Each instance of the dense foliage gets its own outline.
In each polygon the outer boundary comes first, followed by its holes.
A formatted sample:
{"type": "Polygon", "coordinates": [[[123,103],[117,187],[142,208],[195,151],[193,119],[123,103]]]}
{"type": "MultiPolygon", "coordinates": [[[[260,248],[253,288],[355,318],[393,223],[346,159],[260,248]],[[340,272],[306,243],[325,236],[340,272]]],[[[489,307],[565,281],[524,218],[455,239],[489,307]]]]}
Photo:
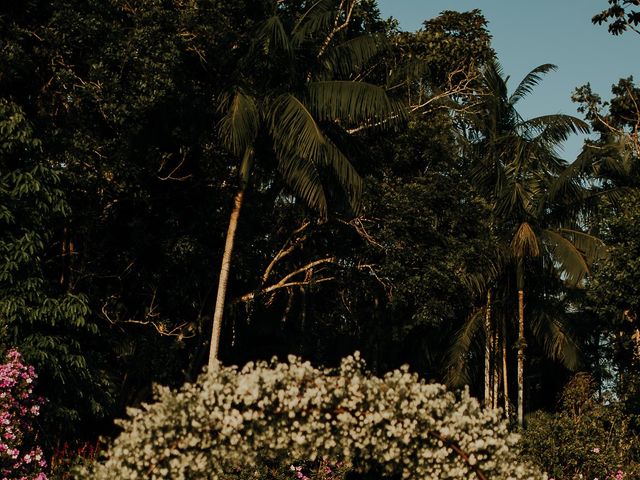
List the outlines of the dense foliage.
{"type": "MultiPolygon", "coordinates": [[[[43,453],[79,451],[117,433],[112,420],[151,398],[153,383],[194,389],[210,350],[215,304],[221,337],[217,356],[223,364],[238,364],[294,354],[329,368],[357,349],[377,376],[406,363],[423,378],[458,388],[468,384],[470,394],[513,415],[519,405],[523,423],[533,411],[531,436],[571,428],[557,401],[576,369],[591,373],[598,395],[613,394],[621,409],[593,408],[599,418],[639,412],[640,345],[638,259],[640,90],[632,77],[618,80],[608,101],[585,84],[573,94],[584,120],[558,114],[523,120],[517,109],[520,98],[538,95],[534,87],[555,67],[541,64],[511,92],[491,45],[491,35],[481,11],[443,12],[415,32],[400,32],[395,21],[382,19],[374,0],[159,0],[24,0],[0,5],[0,332],[3,349],[16,348],[39,373],[38,394],[48,397],[38,421],[43,453]],[[558,149],[569,134],[588,128],[594,133],[577,159],[561,159],[558,149]]],[[[612,1],[593,21],[608,24],[613,34],[637,28],[637,1],[612,1]]],[[[296,472],[323,471],[321,465],[299,457],[296,472]]],[[[629,449],[626,459],[637,462],[637,452],[629,449]]],[[[637,424],[628,423],[629,436],[637,434],[637,424]]]]}
{"type": "Polygon", "coordinates": [[[598,478],[613,480],[635,478],[640,474],[638,424],[640,417],[630,413],[621,402],[614,400],[596,399],[595,384],[588,374],[579,374],[570,381],[562,395],[559,413],[537,412],[530,417],[526,432],[523,437],[523,445],[525,456],[542,465],[551,477],[559,479],[582,478],[598,478]]]}

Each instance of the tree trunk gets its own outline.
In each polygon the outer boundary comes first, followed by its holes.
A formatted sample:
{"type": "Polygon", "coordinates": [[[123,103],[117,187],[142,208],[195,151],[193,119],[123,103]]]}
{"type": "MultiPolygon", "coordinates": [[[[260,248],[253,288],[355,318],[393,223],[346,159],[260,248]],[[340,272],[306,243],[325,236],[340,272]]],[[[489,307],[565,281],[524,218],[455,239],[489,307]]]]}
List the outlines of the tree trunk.
{"type": "Polygon", "coordinates": [[[485,315],[485,349],[484,356],[485,354],[484,365],[485,369],[484,374],[484,404],[486,408],[490,408],[492,406],[491,389],[491,344],[492,340],[491,317],[492,301],[490,288],[487,292],[485,315]]]}
{"type": "Polygon", "coordinates": [[[518,356],[517,363],[518,397],[518,422],[521,427],[523,426],[524,414],[524,368],[525,346],[526,348],[524,333],[524,290],[519,288],[518,293],[518,356]]]}
{"type": "Polygon", "coordinates": [[[509,417],[509,403],[508,384],[507,361],[506,335],[506,327],[503,322],[502,329],[502,359],[503,381],[504,410],[507,418],[509,417]]]}
{"type": "Polygon", "coordinates": [[[524,257],[519,257],[517,261],[517,271],[518,305],[518,329],[517,352],[517,381],[518,385],[517,406],[518,423],[522,428],[524,423],[524,365],[526,345],[524,327],[524,299],[525,277],[524,257]]]}
{"type": "Polygon", "coordinates": [[[500,372],[498,358],[498,354],[501,336],[496,324],[496,328],[494,330],[494,339],[492,351],[493,351],[492,362],[493,379],[492,406],[493,410],[498,408],[498,404],[500,376],[500,372]]]}
{"type": "Polygon", "coordinates": [[[245,191],[244,181],[235,196],[234,203],[230,218],[220,272],[216,300],[211,337],[208,367],[208,371],[211,372],[218,358],[219,342],[222,322],[225,304],[225,299],[232,255],[236,231],[245,191]]]}

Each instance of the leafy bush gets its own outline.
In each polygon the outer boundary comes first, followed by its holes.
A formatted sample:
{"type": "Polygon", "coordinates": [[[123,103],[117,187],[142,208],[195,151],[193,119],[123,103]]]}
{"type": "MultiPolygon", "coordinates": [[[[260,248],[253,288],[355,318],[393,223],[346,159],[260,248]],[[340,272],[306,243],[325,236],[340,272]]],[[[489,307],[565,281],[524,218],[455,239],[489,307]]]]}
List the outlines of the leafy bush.
{"type": "Polygon", "coordinates": [[[555,414],[537,412],[530,416],[522,442],[525,456],[546,469],[550,476],[556,480],[572,480],[578,478],[608,480],[640,478],[640,425],[638,417],[625,412],[622,404],[617,402],[602,403],[595,400],[594,382],[588,374],[578,374],[567,386],[563,394],[560,412],[555,414]]]}
{"type": "Polygon", "coordinates": [[[0,470],[3,479],[38,480],[46,480],[47,476],[43,472],[47,465],[42,450],[36,443],[36,433],[34,427],[35,420],[39,413],[43,400],[33,396],[34,381],[37,377],[32,366],[27,366],[22,363],[22,358],[18,350],[12,349],[5,352],[5,363],[0,365],[0,470]]]}
{"type": "Polygon", "coordinates": [[[343,360],[338,371],[318,369],[292,356],[287,363],[250,363],[240,370],[234,367],[219,367],[192,384],[186,384],[178,391],[157,387],[156,402],[129,411],[130,419],[120,422],[125,431],[113,442],[105,461],[81,472],[79,478],[99,480],[114,479],[213,479],[237,477],[239,472],[258,472],[264,465],[289,466],[328,458],[350,465],[354,472],[374,472],[387,476],[439,479],[479,478],[532,480],[547,477],[520,459],[517,444],[519,437],[509,432],[498,411],[481,410],[478,402],[465,391],[457,398],[442,385],[425,383],[405,368],[393,371],[380,378],[365,372],[363,363],[357,354],[343,360]]]}

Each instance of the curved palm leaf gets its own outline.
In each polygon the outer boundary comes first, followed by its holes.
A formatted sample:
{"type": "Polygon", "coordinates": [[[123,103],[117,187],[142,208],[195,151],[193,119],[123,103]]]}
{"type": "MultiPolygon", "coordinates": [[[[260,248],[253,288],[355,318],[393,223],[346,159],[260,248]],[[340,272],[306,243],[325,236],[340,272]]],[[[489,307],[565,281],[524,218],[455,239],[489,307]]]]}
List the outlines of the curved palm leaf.
{"type": "Polygon", "coordinates": [[[554,261],[568,283],[572,285],[577,285],[589,272],[589,265],[584,253],[568,238],[561,233],[550,229],[546,229],[541,232],[541,237],[551,253],[554,261]]]}
{"type": "Polygon", "coordinates": [[[325,155],[322,160],[332,169],[336,178],[348,195],[350,205],[355,213],[359,213],[363,187],[363,183],[362,179],[353,166],[339,148],[334,143],[331,139],[326,138],[326,146],[325,155]]]}
{"type": "Polygon", "coordinates": [[[322,133],[313,116],[303,103],[293,95],[285,94],[274,99],[269,117],[269,127],[273,140],[274,150],[279,162],[279,167],[286,181],[298,192],[311,208],[319,210],[322,216],[326,216],[327,211],[326,200],[319,178],[318,167],[325,166],[332,168],[336,178],[342,187],[347,191],[352,208],[357,211],[362,189],[362,180],[352,165],[336,145],[322,133]],[[310,173],[309,185],[304,185],[303,173],[310,173]],[[306,161],[307,165],[301,166],[306,161]]]}
{"type": "Polygon", "coordinates": [[[289,55],[292,53],[293,49],[286,31],[279,16],[274,14],[273,16],[264,21],[256,33],[255,43],[262,48],[267,55],[274,50],[282,51],[289,55]]]}
{"type": "Polygon", "coordinates": [[[345,77],[358,71],[373,58],[388,49],[388,43],[386,39],[383,35],[363,35],[347,40],[336,45],[323,56],[322,61],[325,70],[331,74],[345,77]]]}
{"type": "Polygon", "coordinates": [[[243,155],[245,151],[253,145],[257,136],[260,119],[258,108],[253,97],[247,94],[242,89],[238,89],[234,92],[225,94],[221,99],[218,109],[223,115],[218,126],[218,131],[226,148],[239,157],[243,155]]]}
{"type": "Polygon", "coordinates": [[[551,71],[555,71],[558,66],[551,64],[543,64],[530,71],[521,81],[509,98],[509,104],[514,105],[521,99],[532,92],[534,87],[538,85],[542,79],[542,76],[551,71]]]}
{"type": "Polygon", "coordinates": [[[607,257],[608,253],[605,243],[597,237],[578,230],[566,228],[560,228],[559,233],[569,240],[584,256],[587,262],[590,264],[607,257]]]}
{"type": "Polygon", "coordinates": [[[578,365],[579,354],[577,345],[573,340],[566,324],[554,315],[550,315],[548,311],[538,311],[530,316],[531,329],[538,343],[542,345],[547,356],[552,359],[562,362],[563,365],[570,370],[574,370],[578,365]]]}
{"type": "Polygon", "coordinates": [[[524,121],[521,126],[526,132],[539,132],[535,137],[537,142],[542,142],[549,147],[554,147],[567,140],[572,134],[585,133],[589,133],[590,129],[587,123],[573,116],[562,114],[555,114],[551,115],[546,115],[537,117],[524,121]]]}
{"type": "Polygon", "coordinates": [[[296,96],[287,93],[279,95],[268,102],[268,109],[266,115],[267,126],[273,139],[274,148],[279,158],[290,156],[306,159],[315,163],[319,163],[326,145],[326,139],[320,128],[316,122],[313,115],[306,106],[296,96]]]}
{"type": "MultiPolygon", "coordinates": [[[[549,184],[546,203],[552,203],[556,202],[560,204],[567,205],[583,206],[587,196],[587,192],[582,181],[586,176],[586,172],[590,162],[579,158],[574,162],[566,166],[549,184]]],[[[542,209],[545,205],[541,202],[538,214],[542,215],[542,209]]]]}
{"type": "Polygon", "coordinates": [[[292,155],[288,155],[283,157],[278,156],[278,169],[282,177],[286,183],[300,199],[302,199],[309,207],[318,212],[321,218],[326,218],[328,209],[325,191],[318,170],[315,165],[304,159],[292,155]]]}
{"type": "Polygon", "coordinates": [[[356,125],[365,124],[372,125],[381,120],[404,120],[405,112],[401,105],[390,100],[383,88],[378,86],[363,82],[343,81],[338,81],[322,81],[310,82],[307,88],[308,94],[305,101],[309,108],[320,121],[328,121],[333,122],[338,120],[349,125],[356,125]]]}
{"type": "Polygon", "coordinates": [[[484,318],[485,310],[484,306],[475,309],[467,319],[463,326],[457,333],[453,344],[450,348],[448,354],[448,362],[449,368],[445,377],[446,384],[454,387],[463,385],[469,382],[468,366],[467,357],[477,333],[482,328],[484,318]]]}
{"type": "Polygon", "coordinates": [[[308,9],[304,13],[291,31],[291,42],[295,49],[299,47],[306,41],[321,32],[327,32],[331,29],[335,16],[335,2],[328,0],[318,0],[308,9]]]}

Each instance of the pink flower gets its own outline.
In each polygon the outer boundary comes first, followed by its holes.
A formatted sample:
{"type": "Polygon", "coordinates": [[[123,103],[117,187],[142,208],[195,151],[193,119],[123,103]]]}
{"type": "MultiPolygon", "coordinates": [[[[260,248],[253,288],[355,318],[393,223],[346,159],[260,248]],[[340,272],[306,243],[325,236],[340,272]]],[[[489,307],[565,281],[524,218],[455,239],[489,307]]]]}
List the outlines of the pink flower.
{"type": "Polygon", "coordinates": [[[592,450],[593,453],[599,454],[600,452],[600,448],[596,447],[595,446],[592,450]]]}

